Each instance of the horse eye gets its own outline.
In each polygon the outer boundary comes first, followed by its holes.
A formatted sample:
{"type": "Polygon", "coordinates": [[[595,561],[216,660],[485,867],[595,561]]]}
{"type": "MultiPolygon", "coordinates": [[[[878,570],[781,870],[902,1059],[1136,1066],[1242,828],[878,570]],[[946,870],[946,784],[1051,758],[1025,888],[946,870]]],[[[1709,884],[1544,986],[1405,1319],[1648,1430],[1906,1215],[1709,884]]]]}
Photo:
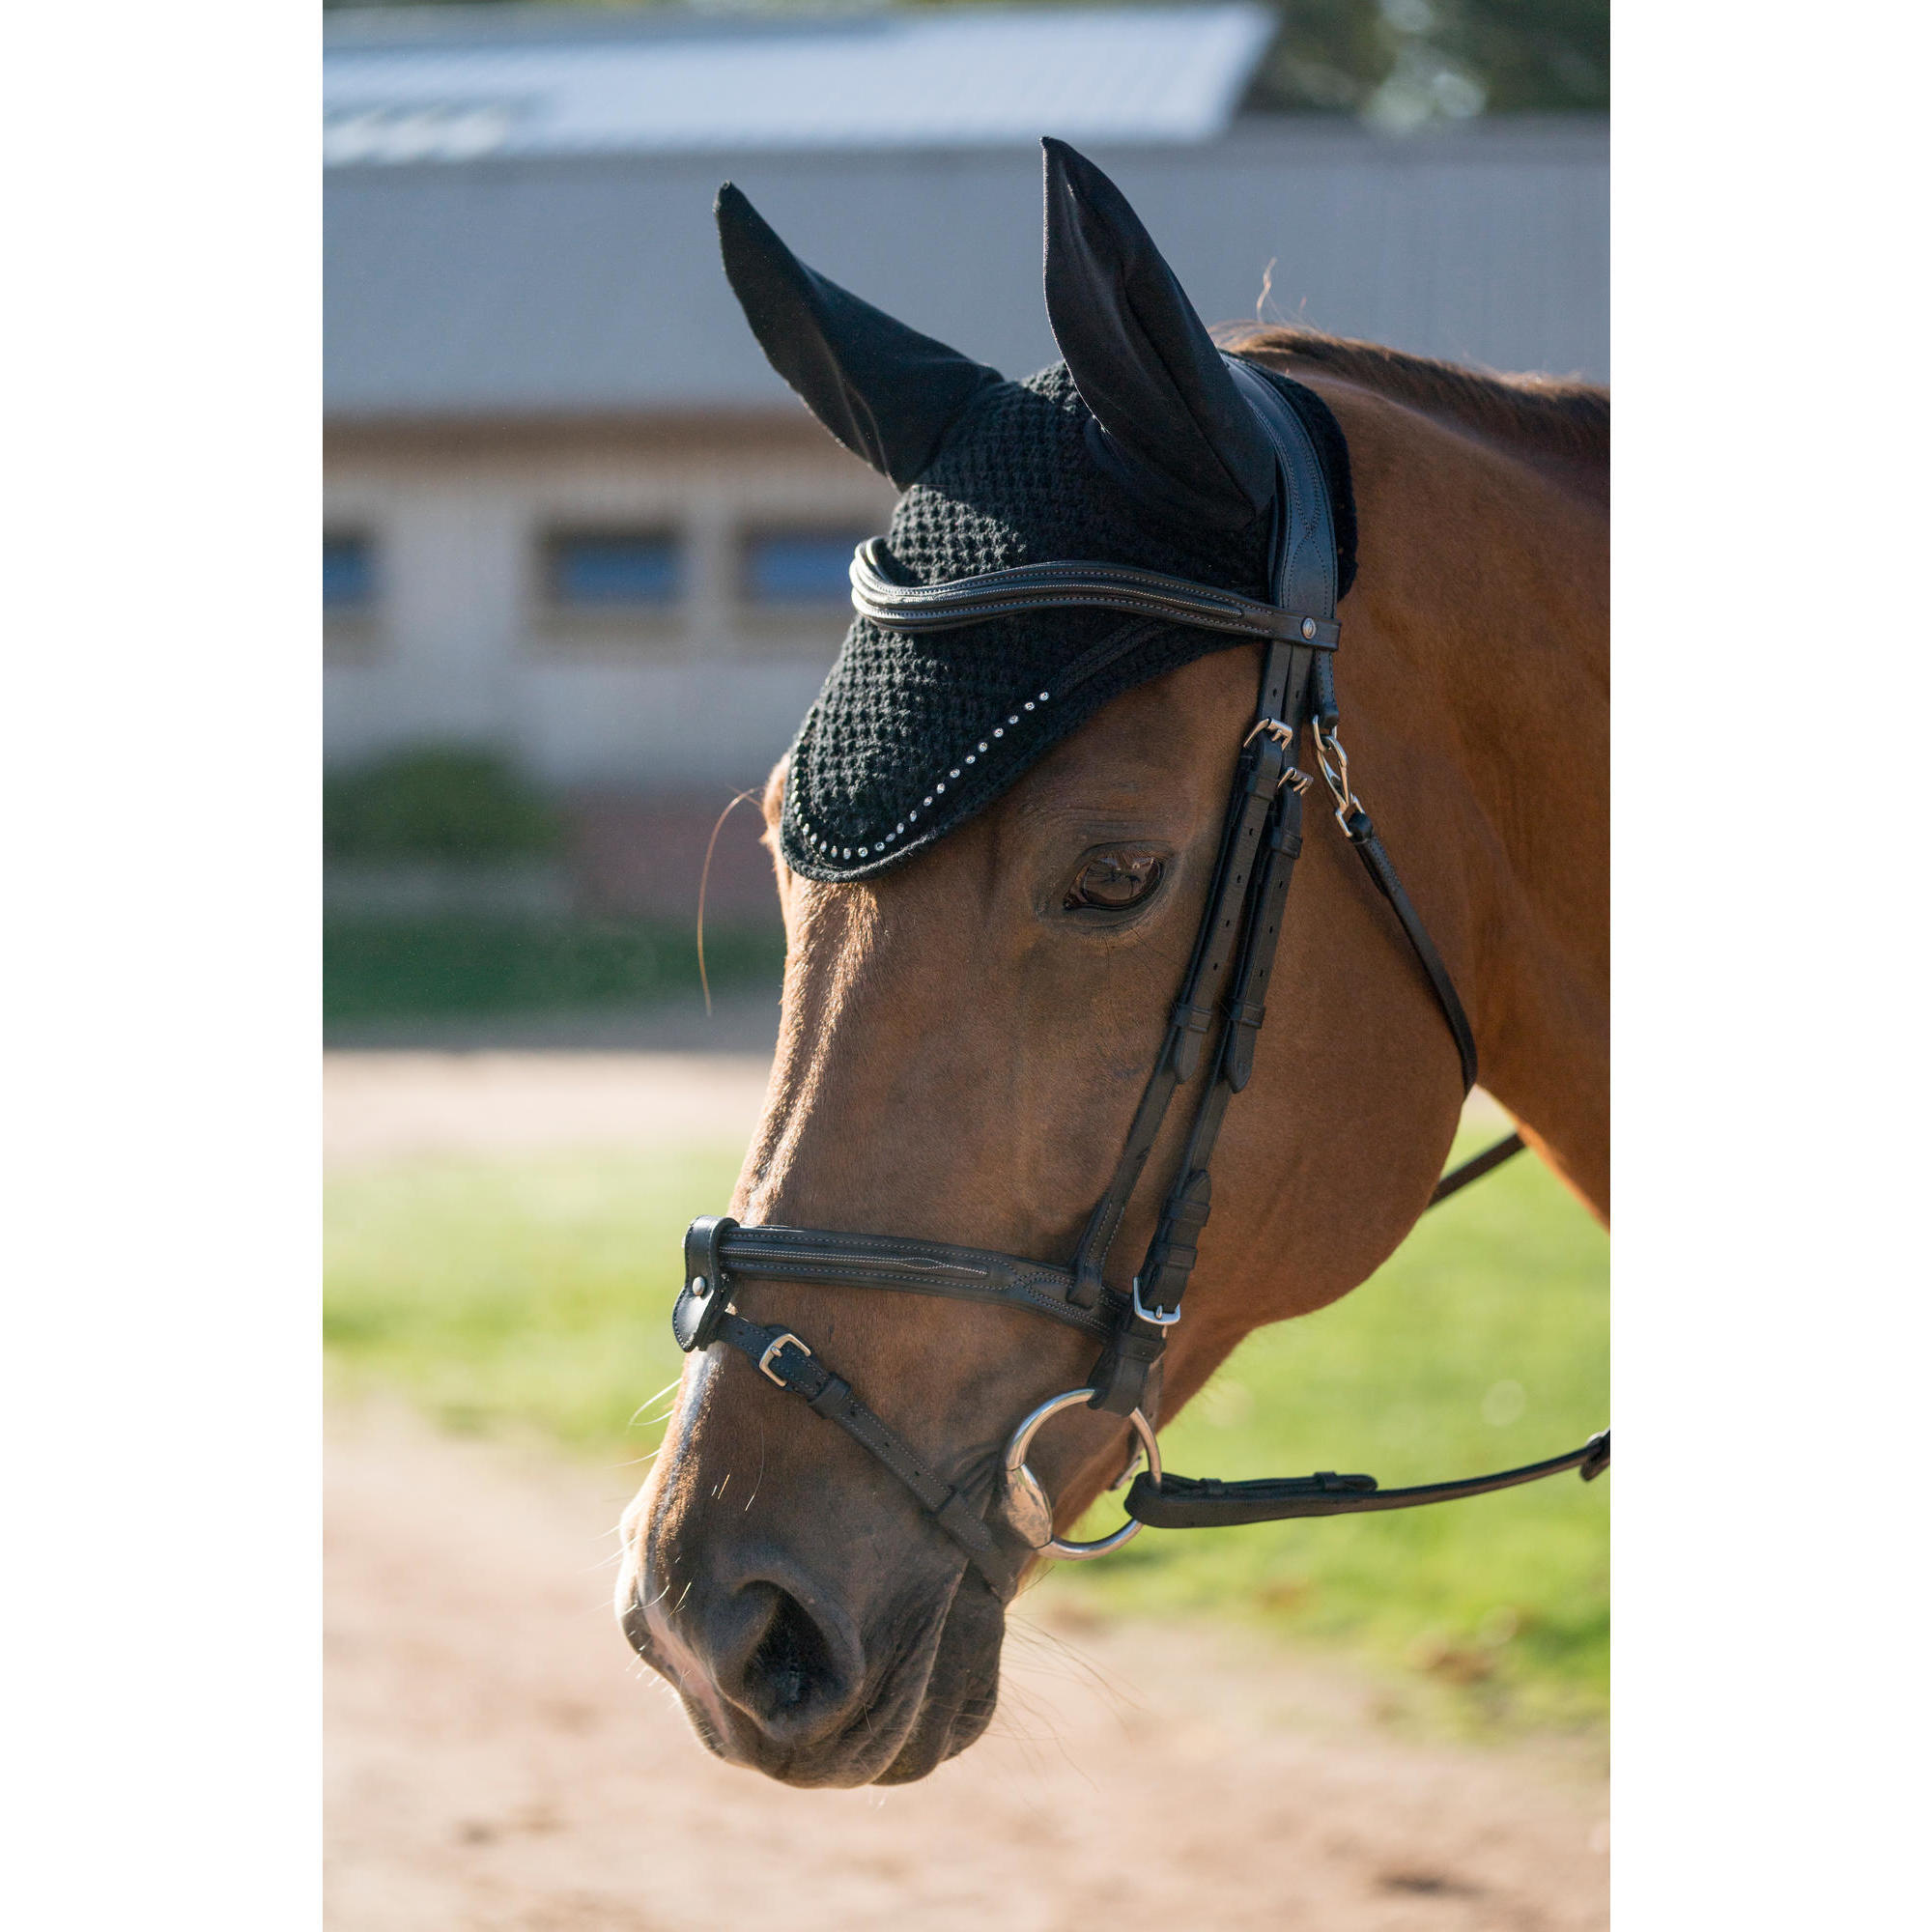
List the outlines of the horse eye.
{"type": "Polygon", "coordinates": [[[1090,858],[1075,878],[1064,898],[1064,910],[1074,911],[1086,909],[1120,911],[1143,901],[1158,886],[1164,870],[1162,861],[1150,855],[1112,853],[1090,858]]]}

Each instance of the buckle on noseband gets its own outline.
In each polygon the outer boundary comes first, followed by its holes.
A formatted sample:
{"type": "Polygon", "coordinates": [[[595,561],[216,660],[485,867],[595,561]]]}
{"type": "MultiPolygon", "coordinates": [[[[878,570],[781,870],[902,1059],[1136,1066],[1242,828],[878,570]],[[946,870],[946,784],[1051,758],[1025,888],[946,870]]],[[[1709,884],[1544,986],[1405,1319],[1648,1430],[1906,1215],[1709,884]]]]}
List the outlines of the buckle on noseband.
{"type": "Polygon", "coordinates": [[[790,1387],[785,1378],[774,1371],[771,1365],[775,1357],[788,1345],[795,1348],[808,1359],[812,1358],[812,1350],[796,1335],[788,1331],[780,1335],[770,1343],[759,1357],[756,1365],[761,1373],[775,1384],[782,1388],[790,1387]]]}

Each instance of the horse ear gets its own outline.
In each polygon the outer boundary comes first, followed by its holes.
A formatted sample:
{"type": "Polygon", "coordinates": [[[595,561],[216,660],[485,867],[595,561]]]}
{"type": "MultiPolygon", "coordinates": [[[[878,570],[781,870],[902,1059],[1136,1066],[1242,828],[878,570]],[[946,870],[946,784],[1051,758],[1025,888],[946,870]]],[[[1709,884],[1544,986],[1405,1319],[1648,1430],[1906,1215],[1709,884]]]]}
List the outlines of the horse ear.
{"type": "Polygon", "coordinates": [[[750,325],[772,364],[835,438],[903,490],[929,466],[950,429],[976,395],[1004,379],[996,372],[906,327],[814,272],[798,260],[734,185],[722,185],[715,208],[725,272],[750,325]]]}
{"type": "Polygon", "coordinates": [[[1230,531],[1246,528],[1272,504],[1276,485],[1273,448],[1175,276],[1118,187],[1093,163],[1061,141],[1046,139],[1044,149],[1044,288],[1051,328],[1077,388],[1099,427],[1091,440],[1099,462],[1129,491],[1167,510],[1230,531]]]}

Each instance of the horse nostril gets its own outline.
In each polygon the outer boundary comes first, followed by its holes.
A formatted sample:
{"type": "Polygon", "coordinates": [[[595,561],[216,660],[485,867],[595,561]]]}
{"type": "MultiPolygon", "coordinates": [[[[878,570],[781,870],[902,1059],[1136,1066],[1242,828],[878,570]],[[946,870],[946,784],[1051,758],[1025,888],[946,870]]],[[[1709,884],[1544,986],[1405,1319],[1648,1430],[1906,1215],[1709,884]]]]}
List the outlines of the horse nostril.
{"type": "Polygon", "coordinates": [[[793,1600],[782,1596],[769,1628],[749,1664],[748,1680],[761,1681],[770,1705],[777,1711],[787,1711],[807,1701],[814,1675],[821,1674],[825,1665],[822,1641],[793,1600]]]}
{"type": "Polygon", "coordinates": [[[775,1584],[759,1583],[747,1589],[770,1600],[767,1620],[744,1662],[737,1687],[721,1687],[770,1733],[813,1727],[842,1712],[850,1687],[826,1632],[798,1600],[775,1584]]]}

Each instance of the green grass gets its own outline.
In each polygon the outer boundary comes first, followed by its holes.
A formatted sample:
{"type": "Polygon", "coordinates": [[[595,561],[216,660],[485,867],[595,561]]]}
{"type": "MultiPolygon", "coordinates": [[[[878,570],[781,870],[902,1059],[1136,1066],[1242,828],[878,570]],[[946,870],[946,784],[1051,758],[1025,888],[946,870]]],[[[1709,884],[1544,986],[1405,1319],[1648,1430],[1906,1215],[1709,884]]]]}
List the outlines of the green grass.
{"type": "Polygon", "coordinates": [[[401,1391],[447,1425],[466,1430],[531,1426],[575,1448],[602,1455],[642,1455],[656,1435],[630,1423],[640,1403],[678,1374],[680,1358],[668,1330],[668,1310],[679,1285],[682,1231],[694,1212],[728,1200],[740,1162],[737,1152],[713,1149],[650,1156],[589,1155],[494,1161],[417,1161],[331,1177],[327,1187],[325,1337],[334,1374],[353,1384],[374,1380],[401,1391]]]}
{"type": "MultiPolygon", "coordinates": [[[[1608,1419],[1607,1239],[1591,1218],[1531,1156],[1522,1156],[1430,1215],[1374,1279],[1326,1311],[1254,1334],[1162,1436],[1164,1463],[1179,1473],[1227,1478],[1366,1469],[1389,1488],[1512,1466],[1571,1449],[1608,1419]]],[[[1352,1648],[1458,1689],[1466,1716],[1563,1720],[1600,1716],[1606,1702],[1608,1657],[1608,1478],[1590,1486],[1568,1474],[1505,1492],[1427,1509],[1208,1531],[1146,1533],[1113,1556],[1077,1572],[1096,1603],[1125,1611],[1235,1613],[1352,1648]]],[[[1105,1503],[1090,1514],[1092,1526],[1111,1526],[1105,1503]]]]}
{"type": "MultiPolygon", "coordinates": [[[[700,989],[694,928],[690,923],[548,921],[453,916],[411,919],[335,918],[326,922],[324,937],[325,1019],[333,1022],[575,1009],[641,1003],[700,989]]],[[[713,989],[765,982],[776,988],[782,972],[783,937],[780,928],[714,926],[706,939],[706,966],[713,989]]]]}
{"type": "MultiPolygon", "coordinates": [[[[679,1370],[667,1321],[685,1221],[729,1198],[738,1153],[715,1148],[657,1155],[422,1162],[335,1176],[328,1184],[327,1334],[336,1386],[397,1389],[455,1429],[530,1428],[611,1462],[644,1456],[658,1433],[632,1421],[640,1404],[679,1370]]],[[[1164,1456],[1178,1472],[1229,1477],[1367,1468],[1388,1485],[1479,1472],[1569,1449],[1607,1417],[1607,1242],[1586,1213],[1527,1156],[1428,1218],[1393,1263],[1333,1309],[1253,1336],[1163,1438],[1164,1456]]],[[[1238,1620],[1345,1649],[1399,1673],[1460,1722],[1592,1720],[1604,1711],[1607,1671],[1608,1480],[1587,1487],[1571,1477],[1430,1510],[1204,1532],[1149,1532],[1102,1563],[1060,1566],[1052,1585],[1102,1612],[1206,1615],[1238,1620]]]]}

